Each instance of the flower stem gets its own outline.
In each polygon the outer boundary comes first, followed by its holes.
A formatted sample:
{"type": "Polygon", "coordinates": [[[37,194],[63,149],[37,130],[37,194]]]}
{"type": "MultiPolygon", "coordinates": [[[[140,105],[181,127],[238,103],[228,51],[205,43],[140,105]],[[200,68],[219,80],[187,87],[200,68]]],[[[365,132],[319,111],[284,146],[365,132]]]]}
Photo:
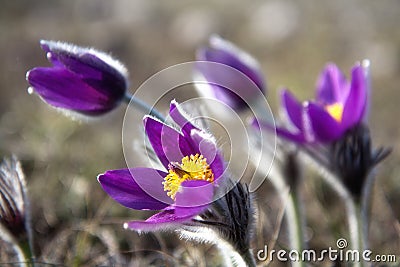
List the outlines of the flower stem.
{"type": "Polygon", "coordinates": [[[164,116],[158,111],[154,108],[148,105],[148,104],[141,100],[135,97],[131,94],[128,92],[127,92],[124,97],[124,102],[128,104],[128,105],[132,104],[135,108],[141,111],[146,114],[148,114],[162,121],[164,121],[166,120],[164,116]]]}
{"type": "MultiPolygon", "coordinates": [[[[298,190],[292,190],[289,194],[289,198],[287,204],[286,212],[287,220],[289,227],[289,235],[291,244],[291,249],[295,250],[301,254],[304,249],[304,229],[302,211],[301,202],[299,198],[298,190]]],[[[301,260],[300,261],[292,263],[292,266],[305,266],[305,262],[301,260]]]]}
{"type": "Polygon", "coordinates": [[[244,261],[246,264],[246,266],[251,267],[257,267],[256,262],[251,250],[248,250],[244,255],[243,253],[242,257],[244,261]]]}
{"type": "MultiPolygon", "coordinates": [[[[301,254],[304,247],[304,228],[301,203],[298,192],[297,185],[296,187],[294,182],[292,186],[293,188],[289,192],[288,187],[289,187],[286,182],[289,180],[300,178],[298,172],[296,175],[297,177],[283,177],[283,172],[286,176],[289,174],[285,171],[281,171],[276,168],[271,168],[271,175],[272,179],[270,180],[278,193],[281,200],[285,207],[285,219],[288,226],[288,230],[289,242],[290,249],[298,251],[301,254]]],[[[300,261],[292,262],[292,266],[300,267],[305,266],[305,262],[300,261]]],[[[292,173],[293,175],[296,173],[292,173]]]]}
{"type": "Polygon", "coordinates": [[[19,242],[19,247],[20,247],[25,259],[26,264],[27,262],[26,266],[33,267],[35,266],[34,261],[34,257],[32,252],[30,243],[28,240],[24,240],[24,241],[19,242]]]}
{"type": "MultiPolygon", "coordinates": [[[[302,178],[300,167],[298,163],[298,154],[294,152],[290,152],[285,156],[283,168],[283,173],[285,177],[286,182],[290,187],[287,210],[286,214],[287,214],[289,225],[289,234],[291,241],[291,248],[297,250],[298,253],[302,253],[305,248],[304,231],[304,221],[302,201],[300,195],[300,186],[302,178]]],[[[301,260],[292,264],[295,266],[305,266],[305,262],[301,260]]]]}
{"type": "MultiPolygon", "coordinates": [[[[317,168],[322,176],[324,177],[326,182],[335,190],[342,199],[346,210],[347,219],[348,223],[350,240],[350,249],[353,250],[358,251],[362,254],[361,247],[361,240],[362,232],[360,231],[361,227],[360,226],[361,222],[359,219],[357,208],[354,200],[350,193],[340,181],[338,177],[328,170],[324,169],[317,168]]],[[[363,266],[363,262],[354,262],[353,265],[355,267],[359,267],[363,266]]]]}
{"type": "Polygon", "coordinates": [[[225,260],[225,264],[228,266],[243,267],[257,267],[256,262],[251,250],[251,249],[248,250],[244,253],[240,253],[232,248],[230,245],[223,244],[218,246],[225,260]]]}
{"type": "Polygon", "coordinates": [[[370,220],[371,200],[373,184],[375,179],[375,172],[373,169],[366,178],[363,188],[361,197],[360,210],[359,209],[360,215],[360,220],[362,223],[362,249],[365,250],[369,249],[369,224],[370,220]]]}
{"type": "Polygon", "coordinates": [[[17,240],[1,223],[0,225],[0,235],[2,240],[11,245],[12,249],[13,249],[18,261],[20,264],[20,266],[30,266],[34,267],[34,261],[32,252],[28,241],[27,240],[19,242],[17,240]]]}
{"type": "MultiPolygon", "coordinates": [[[[311,162],[315,163],[317,167],[315,168],[330,186],[335,190],[342,200],[345,206],[348,224],[350,240],[350,250],[357,251],[362,254],[364,249],[368,249],[368,227],[369,211],[371,191],[374,178],[374,173],[372,170],[365,182],[362,193],[361,202],[355,200],[339,178],[329,170],[326,166],[319,164],[319,161],[306,153],[302,154],[309,163],[311,158],[311,162]]],[[[353,262],[353,267],[361,267],[367,264],[362,259],[358,262],[353,262]]]]}
{"type": "MultiPolygon", "coordinates": [[[[346,207],[346,210],[349,228],[349,232],[351,241],[351,245],[350,249],[354,251],[359,251],[357,252],[362,253],[361,248],[362,233],[361,228],[361,222],[357,206],[351,197],[350,196],[343,199],[346,207]]],[[[355,267],[359,267],[363,266],[363,262],[361,261],[359,262],[354,262],[353,265],[355,267]]]]}

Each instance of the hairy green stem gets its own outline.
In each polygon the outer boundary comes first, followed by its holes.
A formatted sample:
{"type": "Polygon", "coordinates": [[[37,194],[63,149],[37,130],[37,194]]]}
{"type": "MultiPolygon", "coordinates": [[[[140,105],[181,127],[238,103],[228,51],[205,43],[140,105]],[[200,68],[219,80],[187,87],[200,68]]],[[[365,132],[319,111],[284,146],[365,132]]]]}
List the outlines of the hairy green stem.
{"type": "Polygon", "coordinates": [[[243,253],[242,257],[246,265],[246,266],[251,267],[255,267],[257,266],[256,263],[255,259],[251,250],[249,250],[244,254],[243,253]]]}
{"type": "Polygon", "coordinates": [[[25,266],[34,267],[34,261],[32,252],[28,241],[20,242],[18,242],[16,238],[1,224],[0,225],[0,238],[7,243],[10,244],[17,258],[19,265],[19,266],[23,267],[25,266]]]}
{"type": "Polygon", "coordinates": [[[362,249],[365,250],[369,249],[369,228],[370,218],[371,206],[372,200],[371,200],[373,185],[375,178],[375,170],[372,170],[366,178],[363,188],[361,197],[360,210],[359,209],[360,215],[360,219],[363,223],[362,228],[362,249]]]}
{"type": "MultiPolygon", "coordinates": [[[[287,203],[286,212],[287,220],[289,227],[289,233],[291,249],[296,250],[300,255],[305,248],[304,235],[304,230],[302,210],[301,203],[297,190],[294,190],[289,193],[289,198],[287,203]]],[[[291,266],[300,266],[302,267],[307,265],[305,263],[301,258],[300,261],[293,262],[291,266]]]]}
{"type": "MultiPolygon", "coordinates": [[[[271,178],[270,180],[278,193],[280,198],[282,202],[285,206],[285,219],[288,226],[289,243],[290,249],[295,250],[301,253],[304,248],[304,232],[303,223],[302,208],[300,205],[300,201],[297,189],[290,191],[288,190],[288,186],[285,181],[288,180],[282,176],[282,172],[276,168],[271,168],[271,178]]],[[[299,267],[305,266],[305,262],[300,261],[292,262],[292,266],[299,267]]]]}
{"type": "Polygon", "coordinates": [[[226,266],[245,267],[256,267],[256,261],[254,257],[251,249],[248,250],[244,253],[240,253],[237,251],[229,244],[224,240],[219,240],[216,244],[220,251],[223,256],[225,263],[226,266]]]}
{"type": "Polygon", "coordinates": [[[35,266],[33,252],[32,254],[31,246],[29,240],[25,240],[20,242],[19,243],[19,247],[20,247],[25,259],[26,265],[26,266],[33,267],[35,266]]]}
{"type": "MultiPolygon", "coordinates": [[[[362,253],[361,248],[361,237],[362,233],[360,231],[361,227],[357,209],[356,204],[353,198],[350,193],[339,180],[336,176],[330,172],[326,171],[323,174],[326,180],[337,193],[341,197],[345,207],[347,218],[349,231],[350,241],[350,249],[362,253]]],[[[363,266],[363,262],[354,262],[353,265],[355,267],[359,267],[363,266]]]]}
{"type": "MultiPolygon", "coordinates": [[[[361,228],[361,223],[357,206],[351,197],[347,197],[343,199],[345,204],[347,216],[349,231],[350,238],[351,240],[350,249],[354,251],[359,251],[357,252],[362,253],[361,248],[362,233],[361,228]]],[[[362,261],[358,261],[360,262],[354,262],[353,265],[355,267],[360,267],[364,265],[362,261]]]]}
{"type": "Polygon", "coordinates": [[[146,114],[148,114],[160,120],[160,121],[164,121],[166,120],[164,116],[158,111],[154,108],[148,105],[148,104],[141,100],[135,97],[131,94],[127,92],[124,97],[124,102],[128,104],[128,105],[131,104],[137,109],[141,111],[146,114]]]}

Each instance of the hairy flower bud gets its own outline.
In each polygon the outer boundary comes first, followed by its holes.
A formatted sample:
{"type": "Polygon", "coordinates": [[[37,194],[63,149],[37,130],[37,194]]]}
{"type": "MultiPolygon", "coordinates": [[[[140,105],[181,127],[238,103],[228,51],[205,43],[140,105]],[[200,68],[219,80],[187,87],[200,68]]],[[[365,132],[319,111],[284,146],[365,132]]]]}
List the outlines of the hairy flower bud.
{"type": "Polygon", "coordinates": [[[350,191],[355,199],[359,200],[361,196],[362,190],[367,176],[372,169],[381,161],[389,155],[391,149],[380,148],[374,151],[371,146],[371,139],[369,129],[363,125],[358,125],[350,130],[340,139],[332,144],[331,149],[331,160],[333,168],[349,191],[350,191]]]}
{"type": "Polygon", "coordinates": [[[124,96],[128,87],[127,71],[123,65],[105,53],[89,48],[80,47],[70,44],[59,42],[41,40],[41,48],[47,53],[47,57],[53,65],[52,67],[37,67],[27,72],[26,79],[36,93],[47,103],[54,107],[76,112],[84,115],[95,116],[103,114],[108,112],[115,108],[120,103],[124,96]]]}
{"type": "Polygon", "coordinates": [[[12,234],[17,238],[25,237],[29,230],[27,229],[30,218],[29,217],[29,211],[26,184],[24,175],[19,162],[14,156],[12,159],[5,159],[0,165],[0,223],[12,234]]]}

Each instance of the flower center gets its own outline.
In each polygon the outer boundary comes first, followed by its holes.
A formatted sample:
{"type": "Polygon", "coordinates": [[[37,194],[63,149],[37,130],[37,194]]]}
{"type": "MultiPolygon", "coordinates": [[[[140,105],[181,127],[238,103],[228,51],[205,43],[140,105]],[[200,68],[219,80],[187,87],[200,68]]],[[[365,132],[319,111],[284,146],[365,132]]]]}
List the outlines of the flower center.
{"type": "Polygon", "coordinates": [[[167,195],[171,197],[174,201],[176,194],[179,190],[181,183],[185,181],[192,180],[202,180],[210,182],[214,182],[214,175],[211,169],[203,155],[195,154],[197,155],[193,155],[187,156],[182,159],[182,163],[174,162],[169,163],[169,173],[164,179],[163,186],[164,184],[164,191],[167,191],[167,195]]]}
{"type": "Polygon", "coordinates": [[[326,111],[338,122],[341,122],[343,113],[343,108],[344,110],[343,104],[339,103],[335,103],[330,105],[325,106],[326,111]]]}

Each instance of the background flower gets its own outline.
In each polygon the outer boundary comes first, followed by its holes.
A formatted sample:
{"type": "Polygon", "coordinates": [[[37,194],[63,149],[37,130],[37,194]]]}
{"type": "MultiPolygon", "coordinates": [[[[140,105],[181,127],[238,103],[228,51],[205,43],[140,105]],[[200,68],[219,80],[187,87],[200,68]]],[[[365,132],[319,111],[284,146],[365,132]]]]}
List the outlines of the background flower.
{"type": "Polygon", "coordinates": [[[240,71],[256,85],[254,86],[250,86],[241,80],[245,78],[228,71],[222,72],[217,68],[213,68],[213,65],[209,65],[199,64],[197,69],[198,73],[204,76],[210,83],[206,85],[200,84],[198,85],[198,89],[201,94],[210,96],[220,100],[235,109],[242,109],[247,107],[246,101],[255,101],[259,96],[256,91],[266,92],[266,87],[262,71],[258,61],[249,54],[236,46],[232,43],[216,35],[212,35],[209,40],[209,45],[198,49],[196,55],[196,60],[213,62],[223,64],[240,71]],[[241,91],[230,91],[233,89],[223,87],[216,84],[225,79],[237,83],[241,91]],[[239,85],[244,83],[243,87],[239,86],[239,85]]]}
{"type": "Polygon", "coordinates": [[[317,83],[316,101],[308,101],[301,104],[287,89],[283,90],[281,96],[282,102],[282,106],[294,130],[290,131],[280,128],[276,130],[278,134],[291,140],[297,142],[306,142],[311,143],[318,142],[325,143],[334,141],[338,139],[348,130],[362,121],[366,109],[367,101],[367,81],[362,66],[358,63],[352,70],[351,82],[348,82],[340,70],[333,64],[328,64],[322,72],[317,83]]]}

